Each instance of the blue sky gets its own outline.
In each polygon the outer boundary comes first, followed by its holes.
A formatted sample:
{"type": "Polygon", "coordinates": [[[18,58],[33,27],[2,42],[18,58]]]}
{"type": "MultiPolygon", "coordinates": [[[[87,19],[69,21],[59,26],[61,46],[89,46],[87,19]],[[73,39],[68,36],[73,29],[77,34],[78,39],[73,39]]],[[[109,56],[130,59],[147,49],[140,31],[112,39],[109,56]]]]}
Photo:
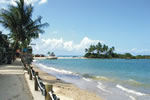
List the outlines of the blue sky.
{"type": "MultiPolygon", "coordinates": [[[[95,44],[99,41],[109,46],[115,46],[116,52],[121,53],[129,52],[135,55],[140,54],[150,54],[150,45],[149,47],[150,41],[149,42],[150,34],[150,0],[30,0],[27,2],[33,4],[34,8],[33,19],[39,15],[43,17],[43,22],[47,22],[51,25],[45,29],[45,33],[42,35],[40,35],[40,38],[36,40],[33,40],[33,43],[36,43],[36,46],[33,46],[34,50],[34,53],[45,53],[54,51],[58,55],[64,54],[67,55],[84,55],[84,48],[88,47],[91,44],[95,44]]],[[[7,0],[1,0],[0,5],[2,7],[7,7],[4,5],[8,4],[7,0]]],[[[14,0],[10,0],[11,2],[14,0]]]]}

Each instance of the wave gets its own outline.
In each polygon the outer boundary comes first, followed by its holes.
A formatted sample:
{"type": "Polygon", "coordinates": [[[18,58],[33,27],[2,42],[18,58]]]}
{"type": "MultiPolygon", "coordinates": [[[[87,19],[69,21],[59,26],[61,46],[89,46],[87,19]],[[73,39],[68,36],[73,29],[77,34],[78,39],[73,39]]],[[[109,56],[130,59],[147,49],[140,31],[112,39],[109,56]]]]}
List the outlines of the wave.
{"type": "Polygon", "coordinates": [[[134,90],[128,89],[122,86],[117,84],[116,87],[120,89],[129,93],[135,94],[139,96],[145,96],[146,94],[139,92],[138,92],[134,90]]]}
{"type": "Polygon", "coordinates": [[[97,87],[103,91],[109,93],[113,93],[110,91],[106,90],[104,85],[100,82],[99,81],[97,87]]]}
{"type": "Polygon", "coordinates": [[[84,76],[82,79],[89,82],[92,81],[92,80],[88,78],[84,78],[84,76]]]}
{"type": "Polygon", "coordinates": [[[136,100],[136,98],[132,96],[129,95],[129,98],[132,100],[136,100]]]}
{"type": "Polygon", "coordinates": [[[143,84],[135,80],[131,79],[130,78],[127,82],[127,83],[135,86],[139,86],[143,85],[143,84]]]}
{"type": "Polygon", "coordinates": [[[101,76],[96,76],[94,77],[98,80],[110,81],[111,79],[107,77],[101,76]]]}
{"type": "Polygon", "coordinates": [[[61,69],[63,70],[60,69],[57,69],[52,67],[48,67],[40,63],[39,64],[40,66],[47,69],[57,72],[65,74],[75,74],[73,72],[61,69]]]}
{"type": "Polygon", "coordinates": [[[110,78],[102,76],[95,76],[88,74],[83,74],[82,76],[86,78],[91,78],[89,79],[97,80],[108,81],[112,80],[110,78]]]}
{"type": "Polygon", "coordinates": [[[34,62],[38,61],[34,59],[33,62],[34,62]]]}

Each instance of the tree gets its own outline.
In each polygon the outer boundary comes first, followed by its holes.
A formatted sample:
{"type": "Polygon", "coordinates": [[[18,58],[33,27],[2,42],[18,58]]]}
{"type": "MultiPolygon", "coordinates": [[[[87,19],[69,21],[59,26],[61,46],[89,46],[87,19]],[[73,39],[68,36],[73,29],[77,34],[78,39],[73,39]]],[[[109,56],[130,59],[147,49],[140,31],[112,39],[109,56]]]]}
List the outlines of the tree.
{"type": "Polygon", "coordinates": [[[97,53],[100,54],[101,51],[102,53],[102,45],[99,41],[98,44],[96,46],[97,53]]]}
{"type": "Polygon", "coordinates": [[[94,52],[96,49],[95,45],[90,45],[90,48],[88,50],[89,53],[94,53],[94,52]]]}
{"type": "Polygon", "coordinates": [[[50,56],[51,53],[50,52],[46,53],[50,56]]]}
{"type": "Polygon", "coordinates": [[[86,47],[85,50],[86,54],[88,51],[88,49],[86,47]]]}
{"type": "Polygon", "coordinates": [[[30,3],[30,5],[25,4],[24,0],[18,0],[20,1],[16,1],[16,6],[12,5],[9,5],[8,10],[4,9],[1,10],[0,15],[0,22],[4,27],[5,28],[9,30],[10,32],[10,37],[13,39],[14,43],[14,48],[17,49],[17,45],[19,45],[19,43],[22,47],[27,47],[31,42],[31,40],[39,37],[39,33],[44,33],[44,30],[42,30],[43,27],[48,26],[48,23],[43,23],[42,25],[41,21],[42,17],[40,15],[37,19],[33,20],[32,18],[33,8],[30,3]]]}
{"type": "Polygon", "coordinates": [[[102,49],[104,50],[102,51],[106,53],[108,50],[108,46],[104,44],[102,49]]]}
{"type": "Polygon", "coordinates": [[[113,52],[115,49],[115,47],[113,45],[112,48],[113,52]]]}
{"type": "Polygon", "coordinates": [[[126,53],[124,54],[125,58],[132,58],[133,57],[130,53],[126,53]]]}
{"type": "Polygon", "coordinates": [[[113,46],[112,48],[110,48],[108,52],[110,54],[108,55],[112,55],[115,49],[113,46]]]}

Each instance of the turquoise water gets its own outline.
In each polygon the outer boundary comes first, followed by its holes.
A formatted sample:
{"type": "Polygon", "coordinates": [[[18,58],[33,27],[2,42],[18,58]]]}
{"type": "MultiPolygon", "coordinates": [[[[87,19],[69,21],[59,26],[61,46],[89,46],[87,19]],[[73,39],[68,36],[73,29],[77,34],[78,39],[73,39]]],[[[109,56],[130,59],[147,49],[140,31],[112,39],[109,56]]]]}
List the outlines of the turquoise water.
{"type": "Polygon", "coordinates": [[[135,59],[131,60],[121,59],[60,59],[56,60],[36,60],[34,63],[44,70],[50,73],[63,80],[74,84],[80,87],[80,88],[87,89],[91,91],[96,93],[102,97],[107,100],[150,100],[150,60],[148,59],[135,59]]]}

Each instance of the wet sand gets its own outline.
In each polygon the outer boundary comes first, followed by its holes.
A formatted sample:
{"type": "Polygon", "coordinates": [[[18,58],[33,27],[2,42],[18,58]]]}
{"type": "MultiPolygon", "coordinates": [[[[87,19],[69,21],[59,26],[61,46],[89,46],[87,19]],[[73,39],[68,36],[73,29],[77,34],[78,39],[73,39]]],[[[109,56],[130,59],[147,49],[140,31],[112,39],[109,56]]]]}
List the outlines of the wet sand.
{"type": "Polygon", "coordinates": [[[60,99],[61,100],[104,100],[102,99],[98,96],[95,94],[85,90],[83,90],[73,85],[74,84],[67,83],[45,72],[35,66],[32,65],[34,70],[38,72],[39,72],[39,76],[42,78],[43,82],[47,83],[48,84],[52,84],[53,86],[54,93],[56,93],[56,94],[60,99]]]}

